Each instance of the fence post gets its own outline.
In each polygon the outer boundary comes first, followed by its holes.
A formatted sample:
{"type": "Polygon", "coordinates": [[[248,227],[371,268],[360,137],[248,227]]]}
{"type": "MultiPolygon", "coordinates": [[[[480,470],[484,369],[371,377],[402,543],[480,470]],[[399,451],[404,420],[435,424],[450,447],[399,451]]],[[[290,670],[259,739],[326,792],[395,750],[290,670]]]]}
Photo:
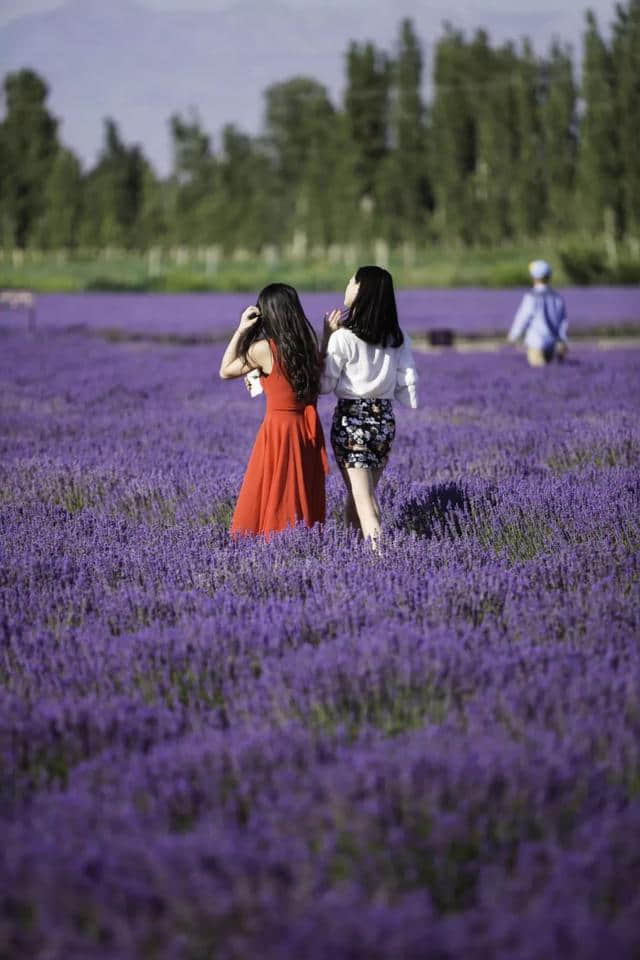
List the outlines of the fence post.
{"type": "Polygon", "coordinates": [[[389,264],[389,245],[383,238],[377,238],[374,243],[374,253],[375,263],[379,266],[387,268],[389,264]]]}
{"type": "Polygon", "coordinates": [[[205,272],[208,274],[214,274],[217,272],[220,260],[221,251],[219,245],[211,245],[206,248],[205,253],[205,272]]]}

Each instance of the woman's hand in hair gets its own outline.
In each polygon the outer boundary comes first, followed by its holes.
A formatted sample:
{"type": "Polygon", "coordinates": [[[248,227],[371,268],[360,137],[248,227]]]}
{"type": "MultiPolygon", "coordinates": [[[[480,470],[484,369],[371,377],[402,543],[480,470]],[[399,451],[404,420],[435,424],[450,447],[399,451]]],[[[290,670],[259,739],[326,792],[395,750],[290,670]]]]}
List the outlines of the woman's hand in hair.
{"type": "Polygon", "coordinates": [[[260,318],[260,313],[258,309],[255,305],[251,305],[244,310],[241,317],[238,329],[242,331],[246,330],[252,326],[260,318]]]}
{"type": "Polygon", "coordinates": [[[329,335],[339,328],[342,314],[342,310],[336,309],[324,315],[324,332],[329,335]]]}
{"type": "Polygon", "coordinates": [[[325,313],[323,319],[323,330],[320,345],[320,357],[323,362],[326,355],[328,346],[328,342],[332,333],[336,331],[339,327],[342,314],[340,310],[337,309],[330,312],[325,313]]]}

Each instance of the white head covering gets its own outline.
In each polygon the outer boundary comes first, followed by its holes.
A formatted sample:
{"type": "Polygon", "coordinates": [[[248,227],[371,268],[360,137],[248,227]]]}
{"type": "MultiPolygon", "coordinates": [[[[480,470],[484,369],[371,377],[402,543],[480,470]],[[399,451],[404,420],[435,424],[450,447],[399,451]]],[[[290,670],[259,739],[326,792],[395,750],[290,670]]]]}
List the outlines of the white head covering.
{"type": "Polygon", "coordinates": [[[529,262],[529,267],[528,267],[530,275],[533,279],[538,281],[550,278],[552,271],[551,267],[547,261],[540,259],[529,262]]]}

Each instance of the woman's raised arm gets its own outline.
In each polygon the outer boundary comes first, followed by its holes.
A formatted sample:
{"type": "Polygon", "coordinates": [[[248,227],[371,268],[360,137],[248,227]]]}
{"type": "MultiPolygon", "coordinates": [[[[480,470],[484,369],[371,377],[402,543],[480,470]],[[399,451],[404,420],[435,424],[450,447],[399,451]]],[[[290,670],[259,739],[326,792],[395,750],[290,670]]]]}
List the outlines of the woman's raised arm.
{"type": "Polygon", "coordinates": [[[270,348],[268,342],[264,339],[255,341],[250,347],[245,358],[238,355],[238,346],[241,336],[261,317],[256,306],[250,306],[243,312],[238,327],[234,333],[225,351],[220,364],[219,374],[222,379],[234,379],[242,376],[257,368],[269,374],[272,360],[270,348]]]}

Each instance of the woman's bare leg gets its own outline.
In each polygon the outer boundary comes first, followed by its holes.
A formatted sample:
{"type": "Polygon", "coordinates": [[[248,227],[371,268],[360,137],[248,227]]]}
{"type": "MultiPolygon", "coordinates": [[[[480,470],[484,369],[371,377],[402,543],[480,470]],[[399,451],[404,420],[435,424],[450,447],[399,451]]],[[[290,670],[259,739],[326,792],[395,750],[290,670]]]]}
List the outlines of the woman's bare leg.
{"type": "Polygon", "coordinates": [[[360,533],[362,532],[355,504],[353,498],[349,476],[345,467],[341,467],[341,472],[346,489],[346,495],[344,507],[344,521],[347,528],[353,529],[360,533]]]}
{"type": "Polygon", "coordinates": [[[382,469],[354,468],[347,466],[346,471],[349,482],[351,496],[359,522],[364,539],[370,538],[373,546],[376,550],[381,528],[381,516],[380,507],[376,493],[376,487],[382,474],[382,469]]]}

